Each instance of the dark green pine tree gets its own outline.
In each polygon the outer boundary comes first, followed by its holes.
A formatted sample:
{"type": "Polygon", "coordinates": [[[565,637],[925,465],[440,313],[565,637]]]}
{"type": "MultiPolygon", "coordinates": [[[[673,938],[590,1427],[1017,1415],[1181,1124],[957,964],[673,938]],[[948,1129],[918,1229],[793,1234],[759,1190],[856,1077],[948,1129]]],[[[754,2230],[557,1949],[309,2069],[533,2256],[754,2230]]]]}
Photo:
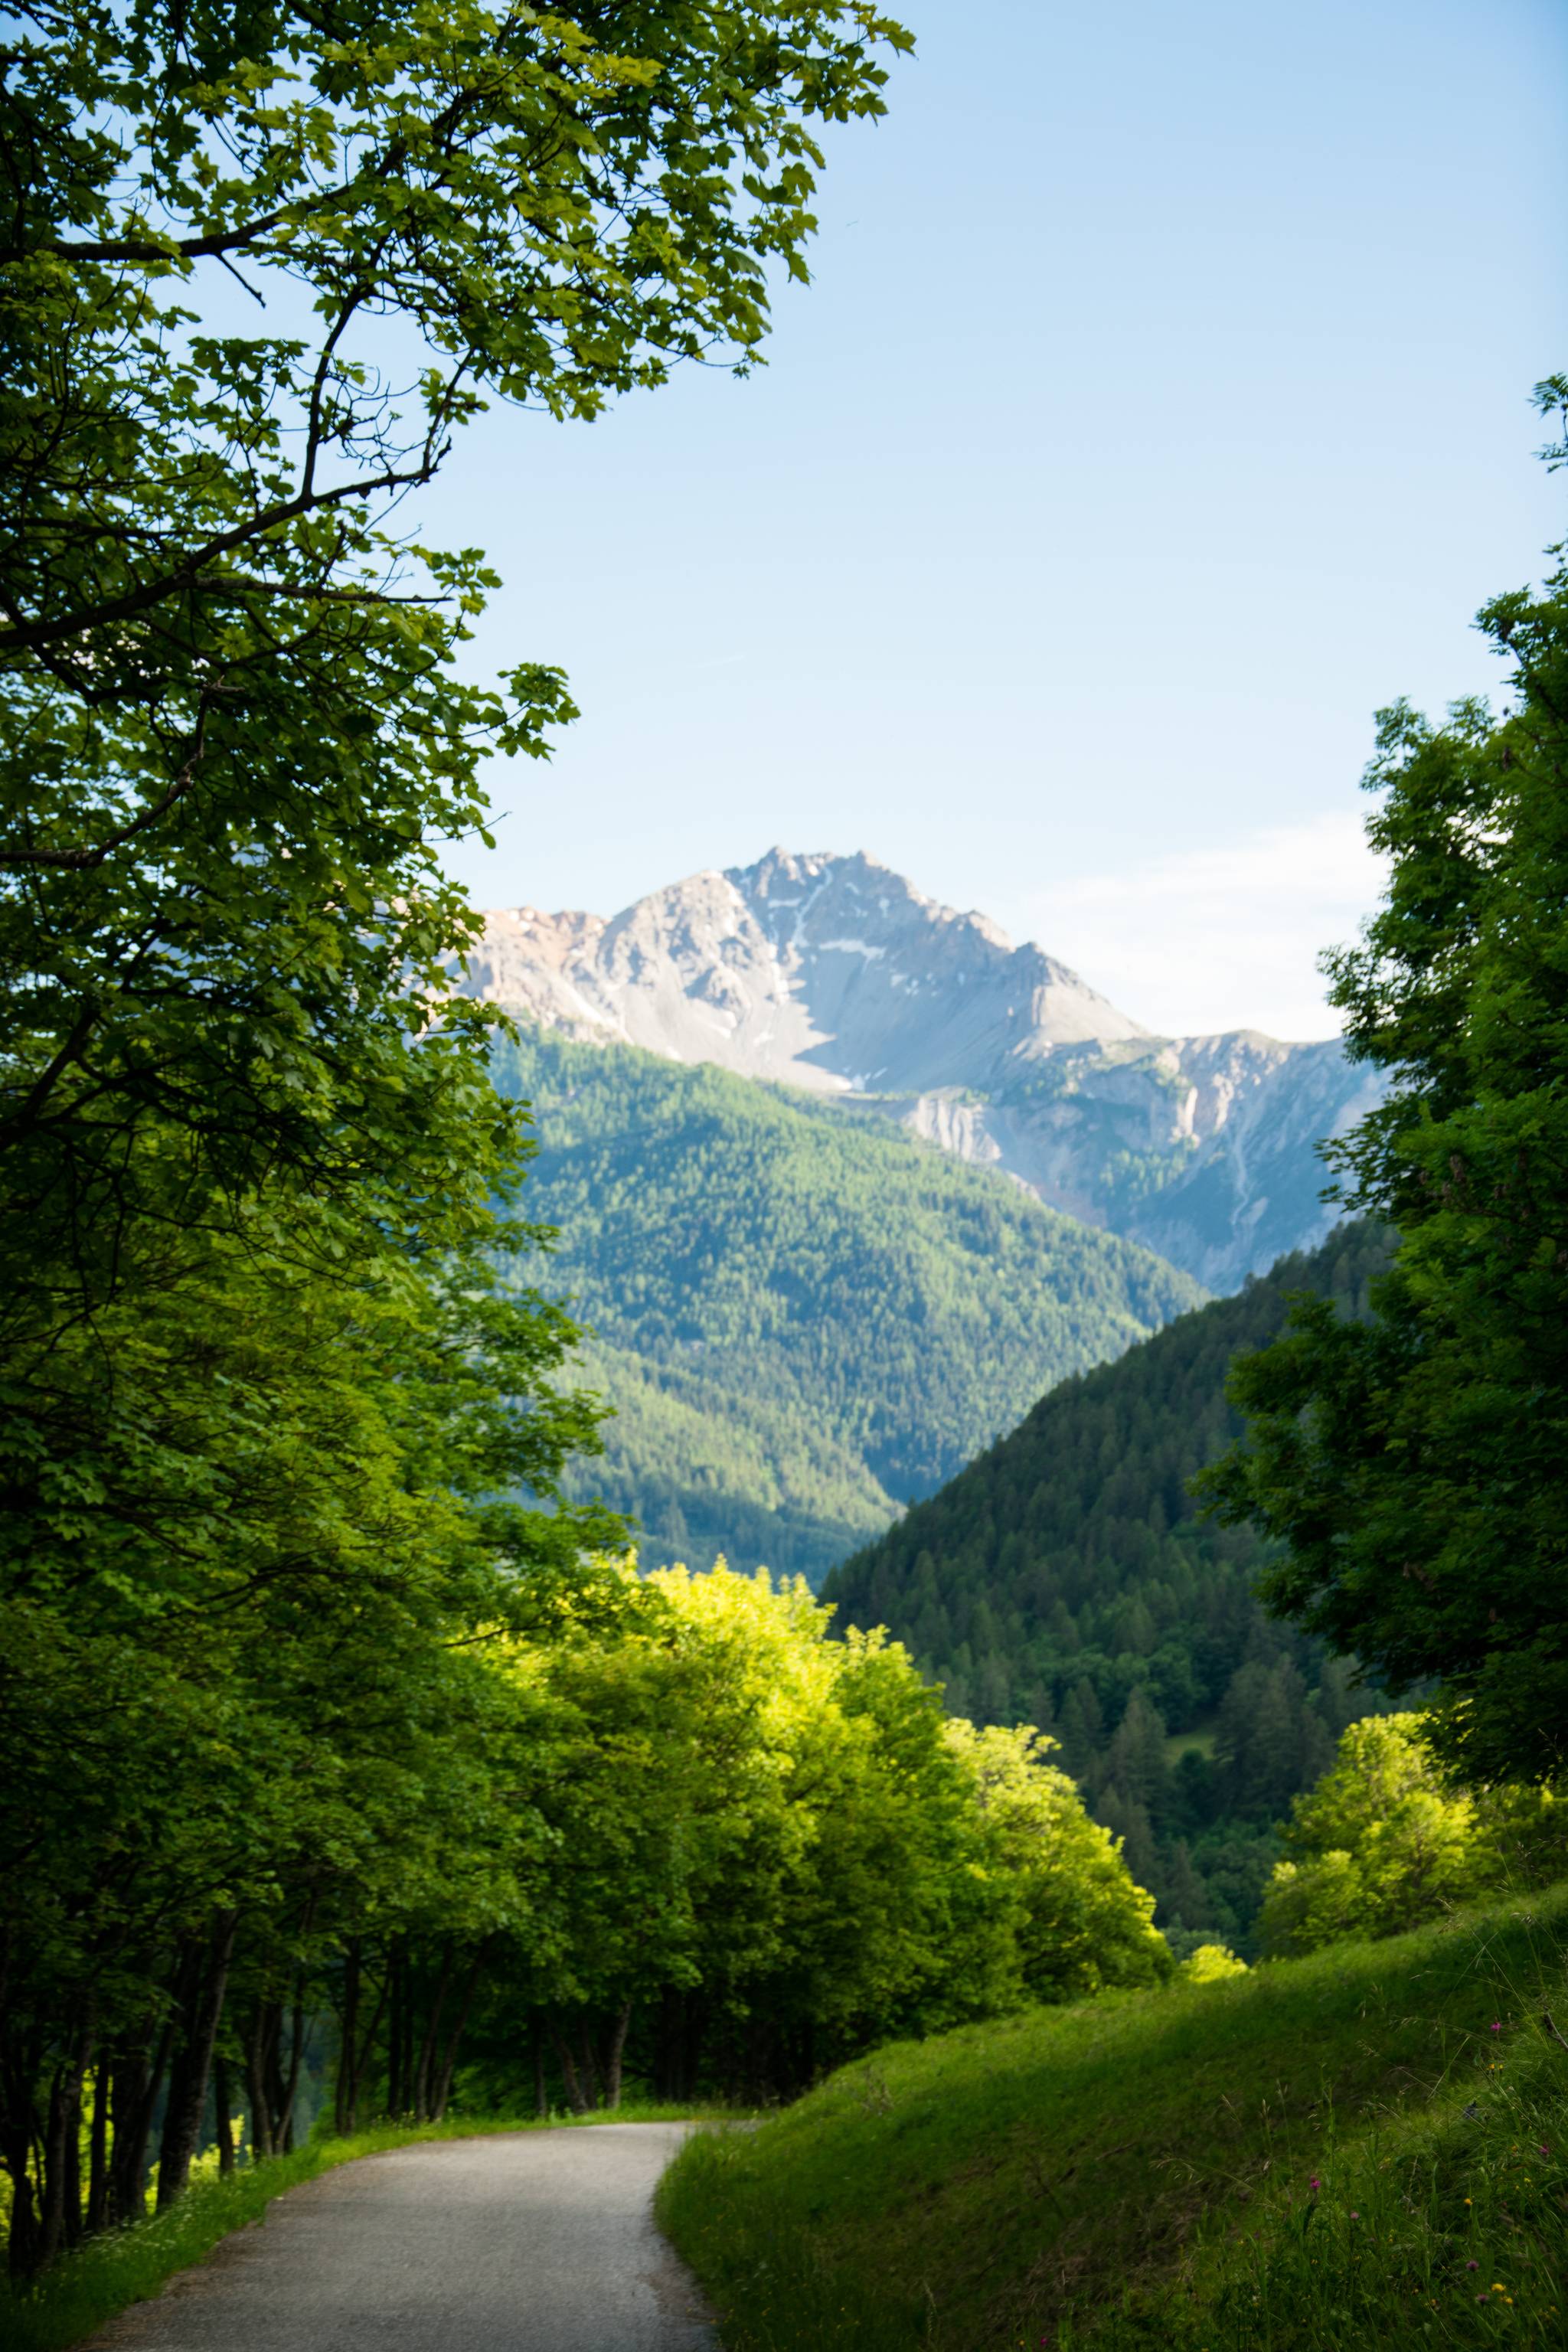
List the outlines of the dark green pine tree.
{"type": "Polygon", "coordinates": [[[1209,1889],[1194,1866],[1189,1844],[1185,1839],[1175,1841],[1161,1887],[1162,1909],[1171,1927],[1179,1930],[1203,1930],[1213,1927],[1215,1913],[1209,1889]]]}
{"type": "Polygon", "coordinates": [[[1165,1817],[1170,1778],[1164,1721],[1142,1687],[1133,1690],[1121,1720],[1107,1748],[1104,1768],[1108,1777],[1127,1796],[1140,1802],[1153,1821],[1165,1817]]]}
{"type": "Polygon", "coordinates": [[[1139,1799],[1127,1795],[1113,1783],[1102,1792],[1094,1808],[1096,1818],[1121,1842],[1123,1857],[1136,1883],[1150,1887],[1161,1875],[1160,1864],[1148,1809],[1139,1799]]]}

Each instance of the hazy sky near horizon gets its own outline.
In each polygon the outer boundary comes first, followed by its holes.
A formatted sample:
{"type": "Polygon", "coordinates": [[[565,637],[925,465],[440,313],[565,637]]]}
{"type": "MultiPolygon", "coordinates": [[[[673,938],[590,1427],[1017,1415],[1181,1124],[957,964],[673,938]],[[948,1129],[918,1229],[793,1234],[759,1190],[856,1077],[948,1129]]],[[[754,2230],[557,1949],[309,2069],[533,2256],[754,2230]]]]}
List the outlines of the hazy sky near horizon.
{"type": "Polygon", "coordinates": [[[498,847],[458,846],[450,862],[481,903],[615,908],[699,867],[750,863],[768,846],[868,852],[945,902],[980,908],[1066,960],[1139,1020],[1172,1034],[1247,1024],[1292,1037],[1331,1034],[1315,952],[1352,934],[1379,887],[1361,831],[1374,708],[1403,694],[1428,709],[1500,682],[1470,617],[1486,596],[1540,576],[1542,547],[1563,534],[1562,484],[1539,466],[1531,384],[1568,362],[1562,222],[1568,214],[1568,0],[1321,0],[1312,11],[1232,3],[910,0],[919,55],[895,66],[888,120],[833,136],[809,289],[781,289],[767,367],[749,381],[696,369],[586,427],[497,409],[462,444],[420,518],[434,543],[484,545],[505,579],[472,653],[480,672],[525,657],[563,664],[583,711],[550,766],[497,765],[498,847]]]}

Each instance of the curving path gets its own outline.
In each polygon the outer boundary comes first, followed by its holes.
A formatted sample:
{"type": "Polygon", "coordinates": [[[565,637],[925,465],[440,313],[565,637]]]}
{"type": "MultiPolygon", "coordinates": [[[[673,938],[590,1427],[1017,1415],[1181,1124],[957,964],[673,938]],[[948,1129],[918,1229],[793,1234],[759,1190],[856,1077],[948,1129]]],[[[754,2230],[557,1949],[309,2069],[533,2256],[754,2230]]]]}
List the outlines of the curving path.
{"type": "Polygon", "coordinates": [[[651,2222],[651,2190],[688,2128],[681,2124],[617,2124],[417,2145],[342,2166],[273,2201],[263,2224],[237,2232],[200,2266],[178,2275],[156,2300],[132,2307],[91,2341],[85,2352],[719,2352],[692,2279],[651,2222]]]}

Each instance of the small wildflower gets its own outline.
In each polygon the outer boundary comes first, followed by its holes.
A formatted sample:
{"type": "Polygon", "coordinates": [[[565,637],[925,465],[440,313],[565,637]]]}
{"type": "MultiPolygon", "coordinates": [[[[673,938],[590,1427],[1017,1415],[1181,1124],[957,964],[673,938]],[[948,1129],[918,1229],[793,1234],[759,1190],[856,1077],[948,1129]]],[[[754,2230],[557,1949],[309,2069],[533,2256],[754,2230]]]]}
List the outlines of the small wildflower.
{"type": "Polygon", "coordinates": [[[1472,2271],[1478,2270],[1479,2266],[1478,2261],[1474,2259],[1470,2259],[1467,2263],[1466,2266],[1468,2270],[1472,2271]]]}
{"type": "Polygon", "coordinates": [[[1311,2177],[1309,2182],[1310,2190],[1317,2192],[1321,2185],[1318,2177],[1311,2177]]]}
{"type": "Polygon", "coordinates": [[[1501,2033],[1502,2026],[1501,2021],[1494,2020],[1489,2030],[1494,2034],[1501,2033]]]}
{"type": "Polygon", "coordinates": [[[1359,2211],[1355,2209],[1352,2209],[1349,2216],[1350,2220],[1353,2221],[1360,2219],[1359,2211]]]}

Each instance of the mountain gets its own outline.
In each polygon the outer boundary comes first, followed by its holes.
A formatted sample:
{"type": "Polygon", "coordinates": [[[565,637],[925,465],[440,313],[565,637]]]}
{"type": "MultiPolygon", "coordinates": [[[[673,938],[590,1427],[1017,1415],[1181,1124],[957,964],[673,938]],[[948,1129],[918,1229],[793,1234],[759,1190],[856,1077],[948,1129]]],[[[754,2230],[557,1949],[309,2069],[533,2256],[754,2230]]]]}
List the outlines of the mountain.
{"type": "Polygon", "coordinates": [[[1215,1290],[1230,1289],[1286,1250],[1321,1240],[1333,1219],[1318,1197],[1326,1178],[1314,1144],[1351,1125],[1376,1099],[1377,1078],[1350,1064],[1339,1042],[1286,1045],[1248,1031],[1182,1040],[1154,1037],[1036,945],[1015,946],[987,918],[942,907],[868,856],[796,856],[777,848],[751,866],[700,874],[652,894],[612,919],[523,908],[492,911],[462,986],[579,1043],[636,1045],[676,1063],[704,1064],[816,1092],[858,1118],[896,1124],[952,1155],[1011,1175],[1049,1206],[1143,1244],[1215,1290]]]}
{"type": "Polygon", "coordinates": [[[1370,1282],[1388,1261],[1386,1238],[1365,1224],[1344,1223],[1314,1255],[1291,1256],[1235,1295],[1183,1316],[1120,1359],[1046,1392],[1020,1425],[831,1576],[824,1588],[846,1623],[886,1625],[947,1688],[949,1706],[983,1721],[1029,1721],[1054,1731],[1102,1820],[1124,1834],[1133,1874],[1160,1895],[1163,1923],[1244,1939],[1274,1853],[1269,1826],[1325,1767],[1342,1725],[1374,1704],[1303,1635],[1266,1617],[1251,1589],[1263,1549],[1249,1529],[1224,1529],[1198,1517],[1186,1483],[1238,1433],[1223,1386],[1233,1356],[1268,1342],[1284,1324],[1288,1293],[1303,1288],[1334,1299],[1344,1315],[1365,1313],[1370,1282]]]}
{"type": "Polygon", "coordinates": [[[996,1083],[1017,1061],[1036,1059],[1058,1045],[1142,1039],[1147,1034],[1035,946],[1016,949],[987,919],[941,907],[867,857],[794,856],[776,849],[750,868],[700,874],[648,896],[613,919],[521,909],[491,915],[475,975],[481,993],[526,1011],[537,1021],[595,1043],[613,1037],[683,1062],[711,1060],[742,1074],[830,1093],[874,1088],[891,1095],[996,1083]]]}
{"type": "Polygon", "coordinates": [[[707,1566],[717,1553],[813,1578],[886,1528],[907,1500],[932,1492],[1054,1382],[1119,1353],[1202,1298],[1197,1285],[1140,1246],[1050,1211],[1021,1187],[931,1151],[886,1121],[849,1121],[819,1098],[620,1045],[584,1047],[549,1031],[497,1045],[497,1085],[531,1103],[541,1148],[529,1187],[529,1212],[560,1228],[559,1250],[536,1279],[593,1327],[581,1373],[616,1405],[605,1457],[580,1482],[643,1520],[646,1554],[707,1566]]]}

